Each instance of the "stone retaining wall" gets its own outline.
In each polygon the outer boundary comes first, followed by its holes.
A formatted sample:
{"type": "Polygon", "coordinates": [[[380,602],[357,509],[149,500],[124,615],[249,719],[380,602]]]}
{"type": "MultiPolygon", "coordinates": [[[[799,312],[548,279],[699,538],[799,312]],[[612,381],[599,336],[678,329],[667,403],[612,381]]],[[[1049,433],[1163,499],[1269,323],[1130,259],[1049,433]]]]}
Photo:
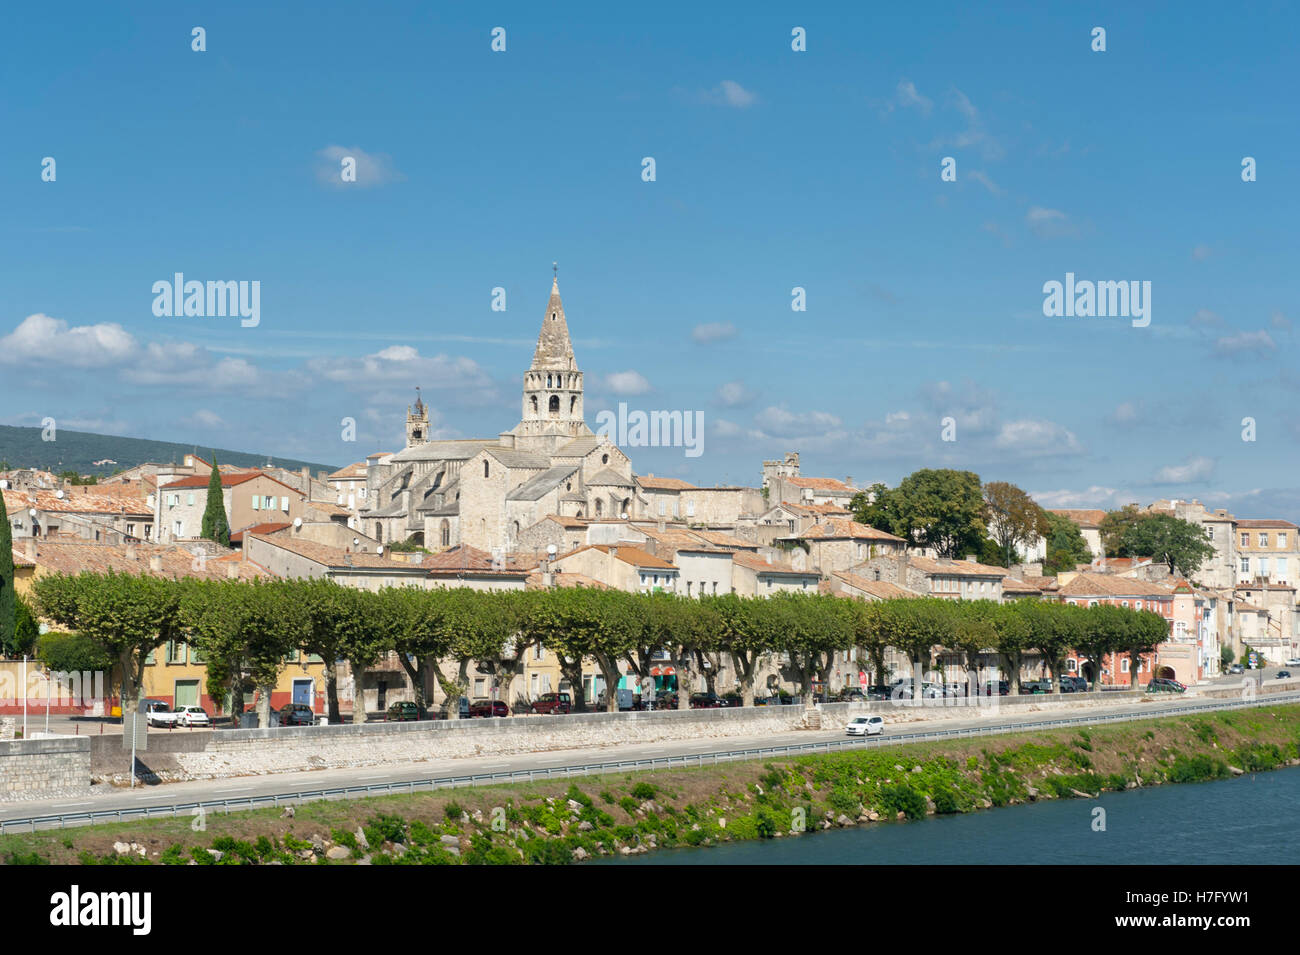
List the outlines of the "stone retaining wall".
{"type": "Polygon", "coordinates": [[[90,790],[90,739],[83,737],[31,739],[0,742],[0,801],[7,802],[86,795],[90,790]]]}

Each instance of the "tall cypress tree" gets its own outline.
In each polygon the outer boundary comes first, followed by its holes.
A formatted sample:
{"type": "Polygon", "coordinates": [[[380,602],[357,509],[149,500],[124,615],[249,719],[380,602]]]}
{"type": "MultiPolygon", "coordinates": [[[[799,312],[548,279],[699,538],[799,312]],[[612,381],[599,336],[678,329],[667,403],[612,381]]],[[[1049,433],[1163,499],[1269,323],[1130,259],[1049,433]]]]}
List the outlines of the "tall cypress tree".
{"type": "Polygon", "coordinates": [[[2,492],[0,494],[0,655],[8,655],[15,646],[15,630],[16,626],[14,568],[12,548],[12,532],[2,492]]]}
{"type": "Polygon", "coordinates": [[[221,477],[214,453],[207,493],[207,500],[201,528],[201,536],[205,539],[213,540],[225,547],[230,547],[230,531],[228,518],[224,507],[221,477]]]}

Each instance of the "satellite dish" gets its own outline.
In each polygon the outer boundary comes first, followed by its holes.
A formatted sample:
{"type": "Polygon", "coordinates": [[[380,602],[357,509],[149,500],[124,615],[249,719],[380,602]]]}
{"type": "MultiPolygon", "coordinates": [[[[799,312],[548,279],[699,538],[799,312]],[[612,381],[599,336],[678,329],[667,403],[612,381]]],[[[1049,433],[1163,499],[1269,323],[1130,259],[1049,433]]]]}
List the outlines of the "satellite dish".
{"type": "Polygon", "coordinates": [[[301,517],[296,517],[293,522],[293,526],[296,530],[302,526],[302,521],[301,517]]]}
{"type": "Polygon", "coordinates": [[[377,555],[382,555],[384,550],[383,546],[381,545],[377,547],[376,552],[377,555]]]}
{"type": "Polygon", "coordinates": [[[356,546],[360,544],[359,538],[354,537],[352,542],[354,546],[356,546]]]}
{"type": "Polygon", "coordinates": [[[64,491],[60,489],[56,493],[56,498],[62,500],[65,495],[64,491]]]}
{"type": "Polygon", "coordinates": [[[621,519],[623,520],[627,520],[629,516],[627,512],[623,512],[621,515],[621,519]]]}
{"type": "Polygon", "coordinates": [[[9,489],[9,480],[0,480],[0,490],[5,490],[9,489]]]}
{"type": "Polygon", "coordinates": [[[557,553],[557,549],[556,545],[552,544],[547,546],[547,552],[552,558],[557,553]]]}

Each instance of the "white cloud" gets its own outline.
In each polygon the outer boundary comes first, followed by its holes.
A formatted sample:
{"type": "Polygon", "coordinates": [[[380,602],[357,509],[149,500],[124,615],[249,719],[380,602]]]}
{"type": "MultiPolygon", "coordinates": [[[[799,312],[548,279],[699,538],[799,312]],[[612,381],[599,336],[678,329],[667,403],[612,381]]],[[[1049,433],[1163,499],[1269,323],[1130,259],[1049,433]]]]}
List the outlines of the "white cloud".
{"type": "Polygon", "coordinates": [[[1159,484],[1181,484],[1206,480],[1213,475],[1216,464],[1215,460],[1204,456],[1192,456],[1183,464],[1164,467],[1157,470],[1152,478],[1152,483],[1159,484]]]}
{"type": "Polygon", "coordinates": [[[1085,508],[1115,509],[1138,499],[1136,495],[1129,490],[1098,485],[1092,485],[1083,490],[1061,489],[1050,491],[1034,491],[1030,495],[1040,506],[1050,509],[1085,508]]]}
{"type": "Polygon", "coordinates": [[[1255,356],[1266,357],[1276,351],[1276,343],[1266,330],[1260,330],[1253,332],[1240,332],[1234,335],[1220,337],[1216,342],[1214,348],[1215,355],[1221,357],[1255,356]]]}
{"type": "Polygon", "coordinates": [[[1290,330],[1292,326],[1292,322],[1279,310],[1274,310],[1271,314],[1270,320],[1272,327],[1282,330],[1290,330]]]}
{"type": "Polygon", "coordinates": [[[81,368],[95,368],[115,365],[131,359],[138,351],[137,341],[117,323],[105,323],[83,326],[70,326],[66,321],[53,318],[42,313],[27,316],[9,335],[0,338],[0,362],[15,364],[38,361],[48,365],[81,368]]]}
{"type": "Polygon", "coordinates": [[[367,152],[355,146],[349,148],[336,145],[331,145],[317,152],[316,176],[323,185],[342,188],[365,188],[378,187],[405,180],[405,176],[394,166],[390,157],[385,154],[367,152]],[[342,160],[349,157],[355,160],[356,181],[347,183],[342,177],[342,160]]]}
{"type": "Polygon", "coordinates": [[[966,172],[966,177],[975,181],[982,185],[993,195],[998,196],[1003,195],[1003,189],[994,182],[991,179],[987,174],[980,170],[966,172]]]}
{"type": "Polygon", "coordinates": [[[1124,425],[1130,424],[1136,421],[1138,417],[1138,408],[1136,404],[1132,402],[1123,402],[1117,406],[1108,418],[1109,421],[1115,424],[1124,425]]]}
{"type": "Polygon", "coordinates": [[[758,102],[758,95],[732,80],[723,80],[719,85],[701,94],[701,100],[711,104],[743,109],[751,106],[758,102]]]}
{"type": "Polygon", "coordinates": [[[692,339],[699,344],[708,344],[719,341],[727,340],[735,337],[737,333],[736,327],[731,322],[722,322],[720,323],[704,323],[695,326],[692,332],[692,339]]]}
{"type": "Polygon", "coordinates": [[[971,434],[982,434],[995,429],[998,415],[996,394],[992,390],[981,387],[968,380],[956,386],[947,381],[930,382],[921,388],[921,397],[928,409],[937,417],[952,417],[957,424],[959,439],[971,434]]]}
{"type": "Polygon", "coordinates": [[[1207,260],[1212,254],[1212,249],[1207,245],[1202,243],[1197,245],[1192,249],[1190,254],[1192,259],[1199,262],[1207,260]]]}
{"type": "Polygon", "coordinates": [[[1082,453],[1083,448],[1075,435],[1063,426],[1047,420],[1026,418],[1007,422],[1001,426],[994,441],[994,447],[1004,451],[1010,451],[1025,457],[1035,457],[1066,454],[1071,455],[1082,453]]]}
{"type": "Polygon", "coordinates": [[[1071,224],[1066,214],[1060,210],[1038,206],[1031,206],[1027,213],[1025,221],[1027,225],[1034,233],[1043,238],[1055,238],[1077,234],[1077,229],[1071,224]]]}
{"type": "Polygon", "coordinates": [[[221,428],[225,426],[224,420],[217,414],[207,409],[199,409],[186,420],[188,424],[209,428],[221,428]]]}
{"type": "Polygon", "coordinates": [[[1220,325],[1224,322],[1219,314],[1207,309],[1198,309],[1194,314],[1190,320],[1191,325],[1206,327],[1220,325]]]}
{"type": "Polygon", "coordinates": [[[737,407],[750,403],[756,397],[755,393],[746,387],[743,381],[737,380],[720,385],[715,393],[716,400],[721,404],[727,407],[737,407]]]}
{"type": "Polygon", "coordinates": [[[899,106],[906,108],[917,108],[924,114],[929,115],[933,105],[932,101],[920,93],[912,81],[905,79],[900,79],[896,92],[896,101],[899,106]]]}
{"type": "Polygon", "coordinates": [[[779,437],[792,437],[813,434],[822,434],[839,429],[842,424],[840,417],[828,412],[814,411],[799,413],[790,412],[783,404],[782,406],[770,406],[757,414],[754,420],[764,434],[779,437]]]}
{"type": "Polygon", "coordinates": [[[629,370],[608,374],[604,380],[605,386],[614,393],[621,396],[639,395],[651,391],[651,385],[645,377],[635,370],[629,370]]]}

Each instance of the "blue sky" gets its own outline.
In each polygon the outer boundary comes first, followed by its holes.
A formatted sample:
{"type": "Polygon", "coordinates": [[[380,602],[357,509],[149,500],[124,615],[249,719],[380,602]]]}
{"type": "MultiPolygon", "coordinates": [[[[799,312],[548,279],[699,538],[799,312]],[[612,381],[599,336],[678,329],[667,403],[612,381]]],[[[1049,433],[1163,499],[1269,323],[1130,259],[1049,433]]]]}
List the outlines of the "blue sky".
{"type": "Polygon", "coordinates": [[[628,448],[637,469],[705,483],[757,483],[761,460],[800,450],[805,473],[893,483],[917,467],[961,467],[1020,484],[1050,506],[1102,506],[1161,497],[1194,497],[1246,516],[1300,518],[1295,322],[1300,321],[1295,238],[1300,176],[1294,41],[1300,14],[1283,4],[927,6],[925,14],[848,4],[807,15],[790,6],[744,4],[734,18],[693,5],[494,5],[488,10],[325,3],[279,12],[251,4],[77,4],[14,8],[0,37],[0,203],[0,423],[96,430],[344,464],[399,445],[405,406],[421,384],[442,436],[489,436],[513,426],[555,259],[586,388],[589,424],[603,408],[704,411],[705,453],[628,448]],[[1043,285],[1070,272],[1082,279],[1151,281],[1153,320],[1043,317],[1043,285]],[[260,281],[261,320],[155,317],[151,285],[180,271],[189,279],[260,281]],[[359,157],[358,183],[338,182],[338,155],[359,157]],[[1258,181],[1241,182],[1242,157],[1257,159],[1258,181]],[[341,441],[342,417],[358,420],[357,442],[341,441]],[[944,156],[957,160],[957,182],[939,180],[944,156]],[[205,27],[207,52],[191,51],[192,27],[205,27]],[[791,311],[793,287],[806,288],[807,312],[791,311]],[[1094,26],[1106,28],[1106,53],[1090,50],[1094,26]],[[56,159],[57,181],[40,180],[44,156],[56,159]],[[490,51],[495,26],[506,28],[506,52],[490,51]],[[507,311],[490,310],[496,286],[507,289],[507,311]],[[806,29],[807,51],[791,50],[793,27],[806,29]],[[956,441],[940,441],[943,417],[955,419],[956,441]],[[644,156],[655,157],[656,182],[641,180],[644,156]],[[1242,418],[1255,418],[1257,440],[1242,441],[1242,418]]]}

